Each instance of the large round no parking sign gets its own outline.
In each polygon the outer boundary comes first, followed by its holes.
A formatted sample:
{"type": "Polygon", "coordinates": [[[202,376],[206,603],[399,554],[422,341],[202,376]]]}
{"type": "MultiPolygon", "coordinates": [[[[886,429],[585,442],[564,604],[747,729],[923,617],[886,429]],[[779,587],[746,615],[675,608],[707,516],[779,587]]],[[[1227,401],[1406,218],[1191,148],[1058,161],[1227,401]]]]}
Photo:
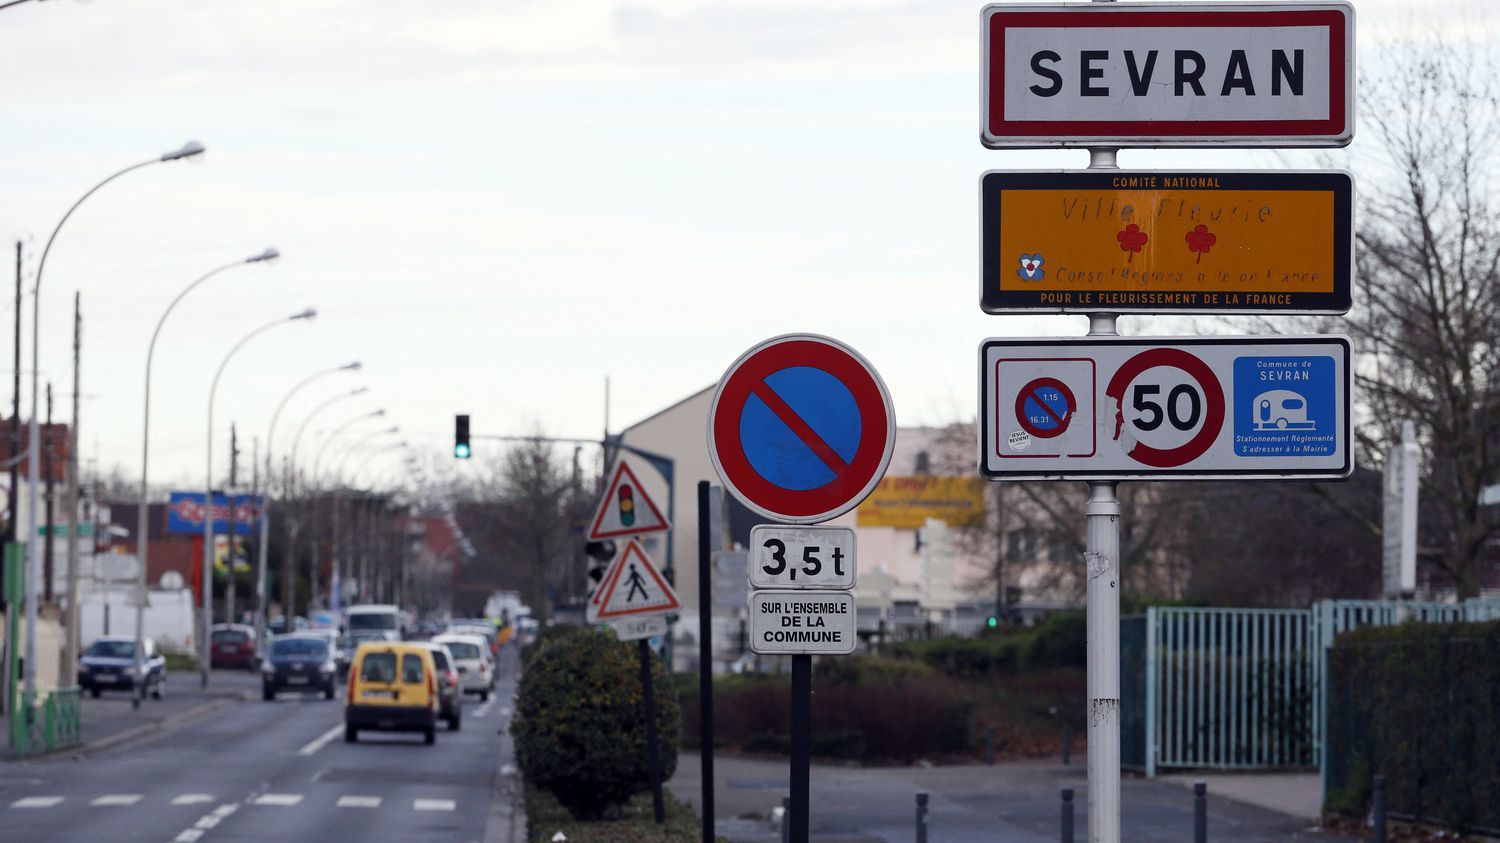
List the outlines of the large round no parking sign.
{"type": "Polygon", "coordinates": [[[811,334],[789,334],[766,340],[743,354],[721,378],[711,406],[708,431],[709,454],[724,485],[752,510],[771,519],[804,524],[828,520],[853,508],[874,489],[888,467],[894,442],[895,419],[888,392],[875,369],[853,349],[828,337],[811,334]]]}

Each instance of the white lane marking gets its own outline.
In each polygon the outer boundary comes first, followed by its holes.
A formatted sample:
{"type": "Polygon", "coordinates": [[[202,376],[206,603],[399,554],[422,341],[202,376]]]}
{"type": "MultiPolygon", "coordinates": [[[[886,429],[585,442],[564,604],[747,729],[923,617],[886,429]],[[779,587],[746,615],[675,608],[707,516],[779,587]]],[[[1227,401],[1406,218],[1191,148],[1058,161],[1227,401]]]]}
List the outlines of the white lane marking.
{"type": "Polygon", "coordinates": [[[415,799],[413,803],[413,810],[420,811],[446,811],[450,812],[456,810],[456,803],[454,800],[438,799],[415,799]]]}
{"type": "Polygon", "coordinates": [[[65,797],[59,796],[35,796],[31,797],[25,797],[12,802],[10,807],[15,808],[43,808],[55,806],[63,801],[65,797]]]}
{"type": "Polygon", "coordinates": [[[508,707],[502,707],[499,712],[500,716],[505,717],[510,717],[512,713],[512,709],[508,707]]]}
{"type": "Polygon", "coordinates": [[[132,805],[140,801],[142,797],[140,794],[107,794],[94,799],[90,804],[94,806],[127,806],[132,805]]]}
{"type": "Polygon", "coordinates": [[[475,710],[471,716],[476,717],[483,717],[487,715],[494,702],[495,701],[491,700],[482,704],[475,710]]]}
{"type": "Polygon", "coordinates": [[[224,803],[217,808],[209,815],[221,819],[225,818],[234,813],[239,807],[238,803],[224,803]]]}
{"type": "MultiPolygon", "coordinates": [[[[235,803],[225,803],[201,818],[191,827],[179,833],[174,839],[174,843],[194,843],[208,831],[214,828],[225,818],[236,811],[239,805],[235,803]]],[[[201,794],[188,794],[193,797],[201,796],[201,794]]]]}
{"type": "Polygon", "coordinates": [[[517,768],[513,764],[507,763],[501,767],[501,774],[507,776],[513,775],[517,772],[517,768]]]}
{"type": "Polygon", "coordinates": [[[210,802],[214,800],[210,794],[193,793],[177,795],[171,801],[171,805],[190,805],[210,802]]]}
{"type": "Polygon", "coordinates": [[[331,741],[345,729],[342,723],[334,726],[324,733],[299,749],[298,754],[304,756],[308,756],[314,754],[331,741]]]}
{"type": "Polygon", "coordinates": [[[285,794],[267,793],[253,799],[251,804],[261,806],[289,807],[296,805],[302,801],[304,797],[302,794],[285,794]]]}
{"type": "Polygon", "coordinates": [[[179,833],[174,839],[173,843],[196,843],[197,840],[202,837],[205,832],[197,829],[188,829],[179,833]]]}
{"type": "Polygon", "coordinates": [[[382,801],[381,797],[371,796],[360,796],[346,795],[338,798],[336,806],[342,808],[346,807],[351,808],[378,808],[382,801]]]}

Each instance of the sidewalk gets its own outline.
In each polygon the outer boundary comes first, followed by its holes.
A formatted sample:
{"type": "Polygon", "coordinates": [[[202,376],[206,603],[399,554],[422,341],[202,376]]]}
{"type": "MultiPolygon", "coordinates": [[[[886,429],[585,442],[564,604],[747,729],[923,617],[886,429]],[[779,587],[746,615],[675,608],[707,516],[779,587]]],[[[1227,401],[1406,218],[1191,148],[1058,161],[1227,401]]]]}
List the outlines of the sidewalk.
{"type": "MultiPolygon", "coordinates": [[[[915,838],[915,797],[918,791],[929,792],[929,831],[933,840],[982,840],[1000,843],[1050,843],[1058,839],[1061,788],[1073,788],[1078,839],[1086,839],[1087,775],[1082,763],[1065,767],[1054,763],[1016,762],[992,767],[973,765],[941,767],[860,768],[814,764],[811,783],[813,840],[825,843],[908,843],[915,838]]],[[[716,830],[734,843],[777,843],[781,837],[769,817],[787,791],[788,769],[786,760],[751,759],[721,754],[715,757],[716,830]]],[[[1127,777],[1122,783],[1124,837],[1133,840],[1190,839],[1193,821],[1193,794],[1178,783],[1127,777]]],[[[1348,839],[1320,832],[1311,820],[1229,798],[1209,783],[1209,838],[1247,843],[1279,843],[1290,840],[1344,841],[1348,839]]],[[[679,797],[700,808],[698,754],[683,752],[669,787],[679,797]]],[[[1224,776],[1218,785],[1225,791],[1234,791],[1227,780],[1240,777],[1224,776]]]]}
{"type": "MultiPolygon", "coordinates": [[[[138,709],[132,707],[130,694],[122,691],[106,692],[97,699],[85,692],[82,699],[80,718],[81,744],[56,753],[52,757],[100,751],[173,726],[251,697],[259,692],[259,675],[248,671],[212,671],[208,688],[201,688],[197,672],[174,672],[169,675],[163,700],[147,698],[138,709]]],[[[6,745],[3,750],[4,760],[16,760],[6,745]]]]}

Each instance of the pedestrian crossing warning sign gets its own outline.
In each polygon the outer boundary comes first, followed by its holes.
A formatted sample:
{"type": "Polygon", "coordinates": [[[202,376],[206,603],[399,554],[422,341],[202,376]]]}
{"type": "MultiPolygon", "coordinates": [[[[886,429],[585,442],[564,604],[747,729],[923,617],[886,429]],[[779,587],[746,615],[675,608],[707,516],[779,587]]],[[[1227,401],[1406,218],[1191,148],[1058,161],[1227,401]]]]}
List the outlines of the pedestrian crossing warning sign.
{"type": "Polygon", "coordinates": [[[658,532],[670,529],[668,520],[643,488],[627,460],[622,457],[617,463],[591,523],[588,539],[593,541],[658,532]]]}
{"type": "Polygon", "coordinates": [[[658,570],[639,543],[631,539],[600,586],[594,613],[598,621],[677,611],[682,608],[675,592],[658,570]]]}

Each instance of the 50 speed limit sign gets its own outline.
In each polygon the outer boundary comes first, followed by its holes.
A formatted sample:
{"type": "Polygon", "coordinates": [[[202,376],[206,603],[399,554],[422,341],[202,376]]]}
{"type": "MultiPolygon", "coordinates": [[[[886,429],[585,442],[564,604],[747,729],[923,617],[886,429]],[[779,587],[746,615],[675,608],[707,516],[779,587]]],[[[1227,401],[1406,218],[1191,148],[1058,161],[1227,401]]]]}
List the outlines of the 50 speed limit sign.
{"type": "Polygon", "coordinates": [[[1350,440],[1350,342],[1345,336],[1186,339],[1182,338],[990,339],[981,344],[980,464],[986,477],[1007,479],[1344,478],[1352,471],[1350,440]]]}

